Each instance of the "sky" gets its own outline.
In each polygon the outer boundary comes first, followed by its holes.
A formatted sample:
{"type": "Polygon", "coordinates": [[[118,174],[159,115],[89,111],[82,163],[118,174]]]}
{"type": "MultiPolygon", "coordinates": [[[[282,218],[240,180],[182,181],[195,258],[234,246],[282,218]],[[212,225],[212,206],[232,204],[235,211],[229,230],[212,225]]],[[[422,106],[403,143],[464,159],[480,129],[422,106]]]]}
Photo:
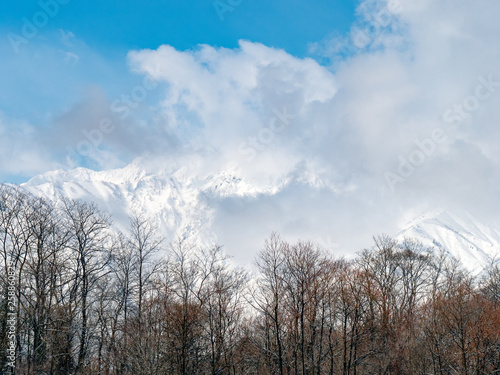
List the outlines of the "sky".
{"type": "Polygon", "coordinates": [[[224,243],[237,243],[236,235],[252,221],[258,228],[248,236],[272,230],[309,235],[321,231],[325,243],[337,243],[325,235],[333,226],[352,237],[356,231],[373,234],[392,231],[400,224],[427,210],[439,208],[470,211],[487,218],[496,218],[499,197],[500,39],[500,3],[496,0],[360,0],[297,0],[143,1],[51,0],[31,1],[3,0],[0,11],[0,180],[20,184],[39,174],[56,169],[85,167],[99,171],[123,167],[137,159],[159,164],[196,163],[198,173],[207,175],[228,169],[264,191],[273,186],[287,186],[275,194],[262,194],[251,199],[230,198],[218,202],[214,226],[224,243]]]}
{"type": "MultiPolygon", "coordinates": [[[[8,141],[3,153],[0,174],[5,182],[22,182],[47,169],[48,162],[61,161],[61,146],[71,146],[72,133],[80,131],[78,124],[71,124],[72,129],[63,130],[59,128],[69,112],[93,100],[106,100],[110,102],[127,94],[143,80],[136,68],[130,65],[129,53],[146,49],[157,49],[164,44],[181,51],[197,50],[204,44],[217,48],[238,49],[240,39],[263,44],[303,58],[309,55],[309,45],[329,36],[333,32],[343,33],[348,30],[354,15],[355,4],[349,1],[333,3],[329,1],[244,1],[240,0],[216,1],[103,1],[53,0],[27,1],[5,0],[0,6],[0,47],[1,55],[0,76],[3,83],[0,88],[0,114],[5,127],[9,127],[8,141]],[[40,155],[25,145],[50,135],[51,140],[44,140],[45,150],[39,150],[40,155]],[[14,155],[19,163],[9,161],[8,155],[14,155]]],[[[96,169],[104,166],[80,156],[78,163],[96,169]]],[[[161,93],[157,90],[148,94],[148,102],[157,103],[161,93]]]]}

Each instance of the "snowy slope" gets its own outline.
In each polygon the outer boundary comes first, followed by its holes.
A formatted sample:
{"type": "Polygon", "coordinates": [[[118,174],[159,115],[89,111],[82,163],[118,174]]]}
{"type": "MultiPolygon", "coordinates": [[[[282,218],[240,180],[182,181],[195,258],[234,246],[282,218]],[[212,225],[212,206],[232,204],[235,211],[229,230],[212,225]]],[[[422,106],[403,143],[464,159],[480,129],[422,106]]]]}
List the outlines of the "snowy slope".
{"type": "Polygon", "coordinates": [[[396,236],[399,240],[405,237],[415,238],[421,241],[424,245],[444,250],[457,259],[461,261],[464,266],[471,271],[477,272],[489,264],[492,259],[500,256],[500,227],[491,222],[485,223],[469,214],[464,212],[449,212],[442,210],[438,210],[422,216],[408,223],[396,236]]]}
{"type": "MultiPolygon", "coordinates": [[[[101,207],[112,214],[115,228],[123,232],[128,230],[128,218],[132,211],[143,212],[159,221],[168,242],[178,237],[191,237],[201,243],[213,242],[217,240],[211,228],[214,215],[215,201],[225,197],[267,195],[275,194],[289,182],[285,180],[272,183],[258,185],[249,183],[234,173],[223,171],[217,174],[200,177],[196,171],[185,167],[173,171],[161,170],[149,171],[137,162],[121,169],[99,172],[81,168],[69,171],[58,171],[50,172],[34,178],[22,186],[35,194],[53,200],[61,195],[71,198],[95,202],[101,207]]],[[[489,263],[492,258],[500,255],[500,227],[491,222],[483,222],[466,213],[453,213],[440,210],[416,218],[403,227],[396,237],[400,239],[407,237],[416,238],[428,246],[444,250],[461,261],[471,271],[480,270],[489,263]]]]}
{"type": "Polygon", "coordinates": [[[159,221],[168,241],[181,237],[191,236],[201,241],[215,241],[214,234],[209,231],[213,211],[209,204],[211,200],[226,196],[241,196],[265,193],[266,189],[260,189],[245,183],[242,179],[225,172],[200,178],[193,177],[193,173],[187,168],[182,168],[175,171],[159,171],[149,172],[137,164],[133,163],[122,169],[98,172],[82,168],[66,171],[53,171],[33,178],[22,186],[34,194],[53,200],[60,196],[92,202],[112,214],[115,228],[123,232],[127,232],[129,216],[132,212],[143,212],[159,221]]]}

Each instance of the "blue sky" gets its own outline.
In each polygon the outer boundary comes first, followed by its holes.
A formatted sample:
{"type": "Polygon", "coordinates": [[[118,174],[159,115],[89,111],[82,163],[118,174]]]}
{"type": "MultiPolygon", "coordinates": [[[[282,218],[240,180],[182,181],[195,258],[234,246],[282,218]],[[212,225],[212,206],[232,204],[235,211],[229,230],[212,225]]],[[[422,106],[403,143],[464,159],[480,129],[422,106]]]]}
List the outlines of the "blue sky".
{"type": "MultiPolygon", "coordinates": [[[[43,0],[39,1],[2,0],[0,10],[0,181],[20,183],[47,171],[85,167],[95,170],[114,170],[138,160],[173,173],[187,166],[196,179],[230,171],[254,191],[262,191],[262,207],[278,207],[274,220],[261,222],[284,233],[306,228],[323,228],[323,233],[331,233],[330,220],[334,211],[339,233],[357,235],[348,229],[364,227],[367,235],[386,231],[389,220],[395,227],[435,207],[494,212],[498,206],[500,178],[500,69],[499,0],[329,0],[302,1],[218,0],[217,5],[226,9],[222,21],[212,1],[43,0]],[[270,187],[289,186],[284,194],[268,194],[270,187]]],[[[222,223],[237,221],[231,213],[222,223]]],[[[242,215],[241,228],[249,221],[242,215]]]]}
{"type": "MultiPolygon", "coordinates": [[[[10,122],[27,123],[36,128],[50,127],[56,118],[87,96],[89,90],[101,90],[110,100],[129,90],[143,78],[132,72],[126,58],[130,50],[155,49],[165,44],[180,50],[195,49],[200,44],[233,49],[238,47],[238,41],[242,39],[285,50],[290,54],[299,57],[310,56],[310,46],[332,36],[348,32],[354,18],[355,4],[354,0],[276,1],[248,0],[194,1],[172,0],[167,1],[149,0],[142,1],[94,0],[52,0],[30,1],[4,0],[0,6],[0,34],[4,36],[0,41],[1,60],[0,67],[0,113],[10,122]],[[35,25],[35,32],[26,26],[27,22],[35,25]]],[[[28,169],[17,174],[0,170],[1,180],[19,183],[32,177],[28,169]]],[[[83,159],[82,166],[94,167],[83,159]]],[[[41,172],[40,168],[33,168],[33,173],[41,172]]]]}
{"type": "MultiPolygon", "coordinates": [[[[311,1],[299,0],[283,1],[245,0],[197,1],[175,0],[166,1],[150,0],[139,1],[97,0],[69,0],[43,30],[42,35],[56,29],[69,30],[101,53],[107,56],[113,53],[122,53],[128,49],[155,48],[162,44],[169,44],[179,49],[188,49],[199,44],[207,44],[231,48],[236,47],[238,39],[245,39],[284,49],[295,55],[302,56],[307,54],[307,44],[321,39],[335,31],[345,32],[352,22],[355,5],[354,0],[339,0],[335,1],[317,0],[311,1]]],[[[23,16],[29,19],[41,8],[37,1],[24,1],[6,0],[2,2],[0,20],[5,29],[21,30],[23,16]]]]}

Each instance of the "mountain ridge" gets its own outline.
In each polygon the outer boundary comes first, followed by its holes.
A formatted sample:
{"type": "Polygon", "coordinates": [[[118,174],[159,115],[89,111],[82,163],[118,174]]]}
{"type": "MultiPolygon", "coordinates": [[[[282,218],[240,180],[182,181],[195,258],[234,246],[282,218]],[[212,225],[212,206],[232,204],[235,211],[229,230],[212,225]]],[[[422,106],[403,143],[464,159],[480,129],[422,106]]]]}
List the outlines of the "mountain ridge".
{"type": "MultiPolygon", "coordinates": [[[[290,180],[285,180],[276,185],[258,186],[229,171],[223,171],[200,178],[186,167],[171,171],[148,171],[135,162],[124,168],[98,172],[83,168],[66,171],[54,171],[35,177],[21,186],[35,195],[54,200],[60,195],[70,198],[96,202],[98,206],[113,214],[115,228],[123,232],[128,231],[128,218],[133,211],[143,211],[158,221],[165,232],[169,241],[179,237],[183,238],[188,237],[195,238],[197,243],[217,242],[217,237],[210,227],[215,213],[212,202],[218,199],[228,197],[254,197],[260,194],[271,195],[276,194],[288,184],[290,180]]],[[[402,226],[394,237],[400,240],[406,237],[416,238],[426,246],[445,251],[462,262],[467,269],[476,272],[485,267],[500,254],[500,226],[488,224],[466,212],[450,212],[440,208],[419,216],[402,226]]]]}

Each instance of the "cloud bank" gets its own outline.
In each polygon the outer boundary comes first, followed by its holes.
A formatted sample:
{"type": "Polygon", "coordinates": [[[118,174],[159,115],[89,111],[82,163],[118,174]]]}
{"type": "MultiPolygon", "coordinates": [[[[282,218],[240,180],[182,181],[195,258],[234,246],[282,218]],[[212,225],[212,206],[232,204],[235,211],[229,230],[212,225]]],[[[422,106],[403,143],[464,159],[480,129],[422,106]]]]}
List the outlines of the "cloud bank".
{"type": "Polygon", "coordinates": [[[494,17],[500,5],[491,1],[482,1],[472,4],[466,1],[418,2],[401,1],[397,4],[370,0],[359,7],[359,21],[348,36],[325,41],[314,47],[334,64],[324,67],[309,59],[297,59],[283,51],[244,41],[237,50],[217,49],[206,45],[192,51],[178,51],[165,45],[156,50],[135,51],[130,54],[131,65],[137,70],[169,85],[161,105],[165,127],[179,138],[179,144],[201,155],[208,155],[204,168],[209,171],[224,167],[224,162],[237,167],[239,173],[257,184],[274,184],[286,181],[293,182],[273,197],[264,196],[245,201],[229,199],[220,203],[216,224],[220,233],[230,224],[237,234],[265,216],[260,232],[277,229],[290,235],[307,236],[330,233],[346,240],[360,238],[356,233],[374,233],[393,230],[406,219],[432,208],[463,209],[494,216],[499,178],[498,152],[500,81],[498,44],[499,26],[494,17]],[[270,129],[269,123],[283,107],[291,117],[279,132],[270,129]],[[359,44],[360,32],[364,34],[363,44],[359,44]]]}
{"type": "MultiPolygon", "coordinates": [[[[352,251],[368,243],[370,234],[393,231],[411,216],[435,207],[467,210],[494,217],[498,201],[499,172],[500,52],[498,48],[500,3],[494,0],[392,1],[369,1],[360,2],[357,21],[349,35],[335,36],[311,45],[312,55],[321,58],[297,58],[286,52],[248,41],[242,41],[236,50],[203,45],[192,50],[180,51],[166,44],[155,50],[131,51],[128,57],[131,70],[145,79],[111,100],[97,88],[91,89],[84,100],[58,117],[46,132],[60,135],[56,142],[47,144],[53,151],[55,143],[65,145],[51,162],[83,164],[106,169],[140,158],[151,164],[170,165],[172,169],[189,163],[196,174],[207,175],[226,169],[260,187],[285,186],[272,193],[249,198],[228,198],[217,201],[214,227],[222,242],[236,248],[239,240],[253,243],[275,229],[289,236],[322,238],[326,247],[352,251]],[[93,144],[83,156],[77,146],[83,141],[93,144]],[[113,123],[108,134],[100,128],[102,120],[113,123]],[[90,131],[97,142],[86,136],[90,131]],[[68,155],[68,144],[75,154],[68,155]]],[[[27,130],[20,135],[10,135],[34,143],[35,137],[27,130]]],[[[27,172],[42,171],[43,165],[34,164],[27,172]]],[[[37,146],[30,151],[43,153],[43,146],[37,146]]],[[[9,131],[2,121],[0,130],[9,131]]]]}

